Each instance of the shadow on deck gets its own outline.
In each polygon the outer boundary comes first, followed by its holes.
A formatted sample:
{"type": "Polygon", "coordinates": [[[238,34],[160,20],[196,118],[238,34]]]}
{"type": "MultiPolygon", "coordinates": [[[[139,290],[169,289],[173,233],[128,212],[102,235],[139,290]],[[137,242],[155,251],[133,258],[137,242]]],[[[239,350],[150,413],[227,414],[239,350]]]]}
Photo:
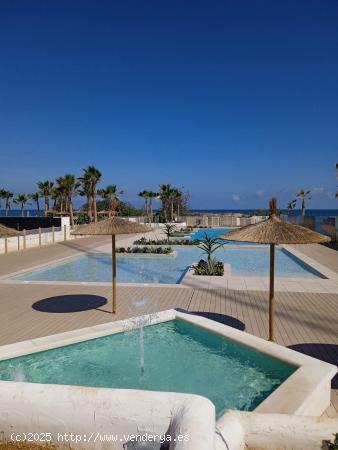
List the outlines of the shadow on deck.
{"type": "MultiPolygon", "coordinates": [[[[304,343],[302,344],[297,344],[289,346],[289,348],[305,354],[323,361],[338,366],[338,345],[332,344],[308,343],[304,343]]],[[[331,383],[332,389],[338,389],[338,374],[336,374],[331,383]]]]}
{"type": "Polygon", "coordinates": [[[84,294],[74,294],[72,295],[62,295],[43,299],[36,302],[32,305],[33,309],[40,312],[51,313],[71,313],[91,310],[98,309],[107,303],[107,299],[101,296],[84,294]]]}

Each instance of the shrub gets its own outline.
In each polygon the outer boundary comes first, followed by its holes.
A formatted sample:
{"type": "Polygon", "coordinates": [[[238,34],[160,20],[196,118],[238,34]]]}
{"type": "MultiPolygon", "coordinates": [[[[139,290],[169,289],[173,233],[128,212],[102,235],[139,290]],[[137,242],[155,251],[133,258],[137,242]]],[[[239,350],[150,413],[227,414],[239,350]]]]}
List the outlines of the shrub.
{"type": "MultiPolygon", "coordinates": [[[[133,242],[135,243],[132,244],[137,245],[152,245],[150,246],[159,245],[168,245],[168,241],[166,239],[158,240],[147,240],[147,239],[143,237],[133,242]]],[[[171,245],[198,245],[200,241],[199,240],[179,239],[171,239],[170,242],[171,245]]]]}
{"type": "Polygon", "coordinates": [[[155,246],[145,247],[141,247],[138,246],[134,247],[120,247],[116,249],[116,253],[138,254],[169,254],[173,252],[172,248],[170,247],[155,246]]]}
{"type": "Polygon", "coordinates": [[[223,276],[224,272],[224,266],[222,262],[218,262],[213,259],[206,261],[202,259],[201,259],[195,267],[194,265],[194,275],[200,275],[219,276],[223,276]]]}

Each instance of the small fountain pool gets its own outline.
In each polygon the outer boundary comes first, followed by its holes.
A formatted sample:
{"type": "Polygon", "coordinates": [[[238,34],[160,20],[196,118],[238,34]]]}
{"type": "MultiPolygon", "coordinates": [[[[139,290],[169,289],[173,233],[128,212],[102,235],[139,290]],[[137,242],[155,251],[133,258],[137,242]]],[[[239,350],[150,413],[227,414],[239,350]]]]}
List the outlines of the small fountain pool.
{"type": "Polygon", "coordinates": [[[141,318],[139,323],[134,325],[135,329],[80,342],[74,344],[0,361],[0,380],[14,380],[23,374],[27,382],[38,383],[74,385],[189,393],[202,395],[208,398],[214,403],[218,418],[226,409],[253,410],[295,371],[296,367],[186,321],[179,319],[148,325],[141,318]]]}

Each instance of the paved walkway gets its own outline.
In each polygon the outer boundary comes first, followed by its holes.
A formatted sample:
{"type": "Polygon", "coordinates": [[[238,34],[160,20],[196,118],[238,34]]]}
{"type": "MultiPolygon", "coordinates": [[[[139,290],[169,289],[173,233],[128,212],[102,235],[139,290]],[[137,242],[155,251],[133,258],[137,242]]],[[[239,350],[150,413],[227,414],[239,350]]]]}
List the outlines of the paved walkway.
{"type": "MultiPolygon", "coordinates": [[[[113,317],[109,312],[111,308],[111,290],[108,285],[18,284],[0,284],[0,345],[57,333],[128,317],[135,314],[134,301],[140,298],[148,299],[147,312],[177,308],[205,315],[210,318],[264,338],[268,335],[268,304],[266,291],[256,290],[234,290],[226,288],[215,289],[169,286],[118,286],[118,314],[113,317]]],[[[338,364],[338,294],[299,292],[276,292],[276,332],[277,342],[323,360],[338,364]]],[[[109,244],[109,238],[85,238],[75,241],[26,251],[0,257],[0,276],[23,269],[81,252],[95,252],[97,246],[109,244]]],[[[332,402],[325,414],[331,417],[338,417],[338,376],[332,382],[332,402]]],[[[312,257],[317,254],[321,264],[325,264],[325,254],[319,246],[306,246],[306,252],[313,248],[312,257]]],[[[328,260],[334,256],[329,252],[328,260]]]]}

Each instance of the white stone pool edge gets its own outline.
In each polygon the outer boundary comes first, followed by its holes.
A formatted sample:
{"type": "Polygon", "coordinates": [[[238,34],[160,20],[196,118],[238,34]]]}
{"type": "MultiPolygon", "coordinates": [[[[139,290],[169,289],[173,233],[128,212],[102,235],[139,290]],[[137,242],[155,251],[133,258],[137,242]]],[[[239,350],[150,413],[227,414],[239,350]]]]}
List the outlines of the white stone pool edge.
{"type": "MultiPolygon", "coordinates": [[[[151,431],[158,433],[168,433],[174,435],[187,433],[192,436],[189,442],[176,443],[173,449],[224,449],[220,435],[229,435],[229,420],[245,421],[251,424],[251,418],[256,420],[261,415],[267,417],[294,415],[301,416],[320,416],[330,403],[330,381],[337,371],[337,367],[208,319],[174,310],[169,310],[149,315],[149,325],[176,319],[184,320],[298,367],[294,373],[251,413],[235,413],[235,417],[225,413],[215,424],[215,415],[214,408],[210,401],[197,395],[117,389],[93,388],[73,386],[46,385],[23,382],[0,381],[0,397],[1,401],[0,426],[6,437],[13,429],[62,432],[73,430],[84,433],[93,428],[106,432],[132,433],[136,430],[151,431]]],[[[0,360],[21,356],[133,329],[137,327],[136,320],[131,319],[109,323],[7,345],[0,347],[0,360]]],[[[87,448],[106,448],[92,446],[87,448]]],[[[245,448],[240,446],[233,448],[245,448]]]]}

